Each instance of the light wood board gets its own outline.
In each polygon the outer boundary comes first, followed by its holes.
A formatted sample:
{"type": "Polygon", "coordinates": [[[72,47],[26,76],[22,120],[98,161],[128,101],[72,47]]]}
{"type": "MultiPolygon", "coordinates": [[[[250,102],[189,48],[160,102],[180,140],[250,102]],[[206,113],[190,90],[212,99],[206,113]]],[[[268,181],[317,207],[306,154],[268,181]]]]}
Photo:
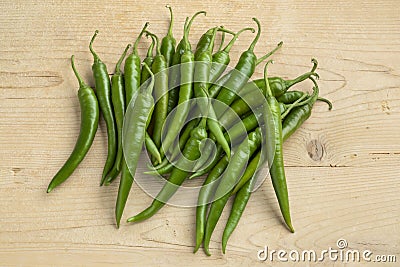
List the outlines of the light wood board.
{"type": "MultiPolygon", "coordinates": [[[[227,28],[236,31],[246,26],[254,26],[251,17],[258,17],[263,25],[262,35],[255,52],[261,56],[283,39],[285,46],[274,56],[275,64],[270,67],[270,74],[292,78],[310,69],[312,56],[318,59],[321,95],[332,100],[335,109],[328,111],[324,103],[316,103],[311,118],[284,144],[285,160],[295,234],[290,234],[282,224],[271,183],[267,181],[251,198],[243,217],[229,242],[226,256],[221,253],[221,238],[228,211],[226,210],[214,233],[211,244],[211,258],[200,251],[193,255],[195,228],[195,209],[167,206],[146,222],[133,225],[123,223],[119,231],[114,228],[114,206],[118,185],[100,188],[98,185],[106,155],[106,130],[102,120],[93,146],[84,161],[67,182],[48,196],[45,192],[47,184],[69,155],[79,131],[79,104],[76,95],[78,86],[70,67],[69,56],[75,54],[79,72],[92,86],[91,66],[92,58],[88,50],[88,42],[95,29],[101,30],[95,45],[98,53],[111,71],[127,42],[133,42],[145,21],[151,22],[150,29],[162,37],[166,32],[170,17],[162,1],[56,1],[1,1],[0,6],[0,148],[0,266],[167,266],[271,265],[276,262],[257,260],[257,251],[263,248],[293,250],[336,248],[337,239],[344,238],[348,243],[348,249],[371,250],[374,254],[397,255],[397,265],[400,260],[400,193],[400,68],[400,5],[398,1],[212,1],[186,2],[170,1],[175,13],[175,37],[180,40],[184,18],[200,10],[207,10],[207,18],[199,17],[193,25],[190,37],[193,46],[205,30],[215,25],[223,25],[227,28]]],[[[152,201],[138,186],[134,186],[123,219],[144,209],[152,201]]],[[[232,49],[232,67],[254,36],[246,32],[232,49]]],[[[351,266],[356,265],[326,260],[321,263],[299,263],[305,265],[351,266]]],[[[149,40],[144,39],[138,47],[143,56],[149,40]]],[[[296,88],[310,91],[311,83],[306,82],[296,88]]],[[[262,69],[260,65],[253,77],[261,77],[262,69]]],[[[138,174],[147,169],[143,162],[139,167],[138,174]]],[[[387,262],[381,266],[395,266],[387,262]]]]}

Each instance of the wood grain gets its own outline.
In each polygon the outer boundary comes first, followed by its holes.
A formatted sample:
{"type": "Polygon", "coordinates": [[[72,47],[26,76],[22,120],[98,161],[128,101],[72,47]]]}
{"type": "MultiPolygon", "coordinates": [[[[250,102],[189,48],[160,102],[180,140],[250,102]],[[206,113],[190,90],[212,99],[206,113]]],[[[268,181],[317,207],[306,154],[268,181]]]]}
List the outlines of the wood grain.
{"type": "MultiPolygon", "coordinates": [[[[308,70],[312,56],[319,60],[321,95],[333,101],[334,109],[328,112],[324,103],[316,104],[312,117],[284,144],[285,160],[296,234],[291,234],[283,227],[270,182],[266,181],[251,199],[243,217],[229,242],[226,256],[220,253],[220,241],[228,210],[224,214],[211,241],[211,258],[201,252],[193,255],[195,212],[193,208],[166,207],[150,220],[134,225],[123,224],[118,231],[113,226],[113,209],[118,186],[98,187],[106,152],[106,129],[102,121],[93,146],[82,164],[64,185],[47,196],[45,192],[48,182],[69,155],[79,131],[79,104],[76,97],[77,83],[70,69],[69,56],[76,54],[78,70],[89,84],[93,85],[90,66],[93,60],[86,46],[95,29],[101,30],[95,48],[111,71],[127,43],[132,42],[144,23],[150,21],[150,29],[160,35],[165,34],[168,24],[168,13],[162,1],[54,1],[39,2],[33,1],[2,1],[0,21],[0,194],[0,266],[169,266],[272,265],[271,261],[261,262],[257,259],[257,251],[266,245],[271,249],[313,249],[318,251],[336,246],[338,238],[346,238],[351,249],[370,249],[374,254],[397,255],[397,263],[400,259],[399,196],[400,128],[400,6],[398,1],[265,1],[205,1],[188,3],[169,1],[175,12],[175,38],[180,39],[184,18],[199,10],[207,10],[207,18],[197,18],[189,37],[194,44],[207,28],[221,24],[235,31],[245,26],[253,26],[252,17],[259,17],[264,29],[255,53],[262,55],[283,39],[284,47],[273,57],[276,63],[270,69],[271,74],[292,78],[308,70]]],[[[138,186],[134,186],[124,218],[144,209],[152,200],[138,186]]],[[[231,52],[233,65],[254,36],[248,33],[242,35],[231,52]]],[[[139,46],[140,54],[144,54],[149,41],[142,41],[139,46]]],[[[325,261],[326,265],[343,266],[353,264],[325,261]]],[[[297,88],[310,91],[312,84],[304,83],[297,88]]],[[[262,68],[258,68],[254,77],[261,77],[262,68]]],[[[147,168],[140,164],[139,174],[147,168]]],[[[305,263],[316,266],[322,263],[305,263]]],[[[381,266],[395,266],[387,263],[381,266]]]]}

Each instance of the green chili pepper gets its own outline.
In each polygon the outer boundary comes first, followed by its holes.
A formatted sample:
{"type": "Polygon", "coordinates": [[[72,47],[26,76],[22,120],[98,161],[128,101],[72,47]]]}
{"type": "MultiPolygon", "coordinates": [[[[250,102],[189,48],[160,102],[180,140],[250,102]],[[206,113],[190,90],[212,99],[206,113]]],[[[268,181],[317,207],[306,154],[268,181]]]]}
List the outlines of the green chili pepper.
{"type": "Polygon", "coordinates": [[[88,86],[84,82],[76,70],[74,63],[74,56],[71,56],[71,62],[72,68],[79,83],[78,99],[80,104],[81,114],[80,132],[73,151],[63,166],[52,179],[47,189],[47,193],[49,193],[56,187],[68,179],[84,158],[91,146],[98,127],[99,113],[99,109],[96,96],[93,90],[88,86]]]}
{"type": "Polygon", "coordinates": [[[198,171],[192,174],[189,178],[190,179],[191,179],[202,176],[208,173],[214,168],[221,158],[223,156],[224,152],[221,146],[217,146],[217,150],[215,155],[214,158],[205,169],[198,171]]]}
{"type": "MultiPolygon", "coordinates": [[[[145,58],[143,61],[148,66],[151,68],[154,60],[153,51],[156,41],[154,37],[155,36],[150,36],[152,40],[150,44],[145,58]]],[[[150,78],[150,74],[144,66],[142,66],[141,75],[141,84],[142,84],[150,78]]]]}
{"type": "Polygon", "coordinates": [[[144,172],[144,174],[151,175],[163,175],[171,173],[174,167],[174,164],[170,163],[169,164],[154,170],[144,172]]]}
{"type": "Polygon", "coordinates": [[[111,89],[110,80],[106,66],[100,59],[93,49],[92,47],[94,39],[95,39],[98,33],[98,30],[96,30],[90,42],[89,47],[94,59],[94,62],[92,66],[92,70],[95,82],[96,94],[98,99],[99,105],[101,111],[107,127],[108,145],[108,152],[107,157],[103,171],[102,180],[104,180],[106,176],[111,169],[115,160],[116,155],[117,151],[117,144],[116,129],[111,98],[111,89]]]}
{"type": "Polygon", "coordinates": [[[194,119],[187,123],[179,138],[178,146],[174,146],[174,148],[170,156],[167,155],[161,163],[155,167],[151,166],[151,169],[156,170],[160,168],[162,168],[168,165],[173,165],[171,162],[176,159],[180,152],[184,147],[186,143],[190,136],[190,132],[198,125],[199,121],[199,119],[194,119]]]}
{"type": "Polygon", "coordinates": [[[278,102],[285,104],[290,104],[294,102],[300,98],[304,95],[304,92],[300,91],[295,91],[289,91],[285,93],[279,97],[277,97],[278,102]]]}
{"type": "Polygon", "coordinates": [[[151,154],[150,155],[154,157],[158,163],[161,163],[162,159],[161,160],[161,156],[156,145],[146,130],[145,141],[145,143],[147,151],[151,154]]]}
{"type": "Polygon", "coordinates": [[[210,255],[209,248],[209,243],[213,232],[224,207],[229,199],[230,193],[234,187],[238,179],[238,175],[242,175],[244,169],[253,153],[257,150],[261,143],[261,132],[259,127],[254,131],[249,134],[247,139],[242,142],[237,149],[225,171],[215,192],[214,198],[214,202],[212,202],[206,224],[204,239],[204,248],[205,252],[208,256],[210,255]]]}
{"type": "Polygon", "coordinates": [[[274,96],[269,85],[267,74],[267,69],[269,61],[265,66],[264,74],[266,85],[266,97],[269,109],[270,109],[270,116],[267,117],[265,124],[265,131],[266,135],[265,139],[268,150],[266,149],[268,159],[272,161],[270,165],[270,174],[272,182],[284,220],[290,231],[295,232],[291,222],[288,193],[284,168],[282,144],[283,142],[282,136],[281,113],[278,102],[274,96]]]}
{"type": "Polygon", "coordinates": [[[311,95],[311,100],[308,104],[296,107],[290,112],[288,114],[282,123],[282,137],[283,141],[287,140],[305,121],[310,117],[312,108],[315,102],[318,100],[325,102],[329,105],[329,110],[333,109],[330,101],[326,99],[318,97],[319,88],[315,80],[316,79],[310,78],[314,84],[314,93],[312,97],[311,95]]]}
{"type": "MultiPolygon", "coordinates": [[[[151,217],[159,211],[165,204],[174,194],[178,189],[180,185],[184,182],[187,177],[189,173],[186,171],[174,167],[168,181],[161,190],[153,201],[151,205],[146,209],[140,213],[128,219],[128,222],[137,222],[142,221],[151,217]]],[[[192,130],[191,135],[188,141],[185,146],[183,153],[184,157],[189,160],[197,160],[201,156],[200,147],[201,141],[207,137],[206,125],[206,121],[202,120],[198,126],[192,130]]]]}
{"type": "MultiPolygon", "coordinates": [[[[221,50],[221,49],[212,56],[212,60],[213,64],[211,66],[210,74],[209,81],[210,79],[210,84],[213,84],[221,75],[226,69],[230,62],[230,58],[229,54],[232,47],[241,33],[245,31],[250,31],[254,33],[256,31],[252,28],[244,28],[239,31],[235,34],[231,40],[224,49],[221,50]]],[[[214,88],[210,91],[215,92],[217,88],[214,88]]],[[[221,42],[221,47],[222,45],[223,39],[221,42]]],[[[219,86],[214,86],[217,87],[219,86]]],[[[210,96],[213,97],[215,96],[210,96]]]]}
{"type": "Polygon", "coordinates": [[[228,33],[234,35],[235,35],[235,33],[226,29],[222,27],[215,27],[206,31],[200,38],[197,44],[195,54],[195,59],[201,55],[199,54],[201,54],[210,50],[211,50],[211,54],[212,52],[214,47],[215,31],[220,31],[224,33],[228,33]]]}
{"type": "Polygon", "coordinates": [[[257,58],[253,51],[256,44],[260,36],[261,30],[261,26],[259,21],[255,18],[252,19],[257,23],[258,31],[256,36],[246,51],[242,53],[238,62],[235,67],[235,69],[232,73],[229,78],[223,86],[216,99],[227,105],[229,105],[235,100],[236,96],[239,91],[247,82],[254,72],[256,65],[264,60],[270,53],[264,56],[257,60],[257,58]]]}
{"type": "Polygon", "coordinates": [[[179,101],[179,92],[180,94],[179,84],[181,84],[181,67],[177,65],[182,64],[181,59],[185,51],[191,50],[191,45],[188,39],[188,35],[192,24],[195,18],[200,14],[207,14],[203,10],[194,14],[190,20],[187,17],[186,19],[184,27],[184,36],[178,44],[176,48],[175,52],[172,58],[171,64],[172,68],[170,68],[169,79],[169,84],[168,113],[170,113],[177,105],[179,101]]]}
{"type": "Polygon", "coordinates": [[[206,14],[203,10],[193,15],[187,26],[184,30],[184,34],[182,46],[184,50],[180,60],[180,73],[181,85],[179,91],[179,99],[177,109],[175,113],[172,121],[171,126],[166,134],[162,144],[161,155],[163,156],[165,151],[167,152],[181,129],[189,112],[190,105],[189,101],[192,96],[193,92],[192,83],[193,85],[194,65],[194,56],[191,50],[190,45],[188,38],[189,33],[191,24],[196,16],[200,14],[206,14]]]}
{"type": "Polygon", "coordinates": [[[222,240],[222,250],[225,255],[226,248],[227,242],[229,238],[238,224],[241,217],[247,204],[255,184],[256,180],[256,175],[254,175],[257,169],[261,153],[259,151],[251,161],[242,177],[246,176],[250,179],[243,185],[237,193],[234,200],[229,217],[224,230],[222,240]]]}
{"type": "Polygon", "coordinates": [[[154,97],[156,101],[155,110],[153,114],[154,124],[153,135],[153,139],[156,146],[160,149],[161,143],[161,134],[163,125],[167,117],[168,97],[168,66],[166,61],[160,50],[159,42],[157,36],[151,33],[147,32],[147,34],[151,35],[156,41],[156,54],[152,67],[152,71],[155,76],[154,97]]]}
{"type": "MultiPolygon", "coordinates": [[[[265,100],[259,97],[259,93],[256,89],[258,88],[265,93],[265,81],[262,79],[258,79],[253,81],[246,84],[241,90],[241,98],[234,101],[231,105],[231,109],[236,112],[236,114],[240,116],[248,112],[253,108],[257,107],[263,104],[265,100]]],[[[310,77],[314,76],[318,77],[318,74],[314,72],[317,66],[317,62],[312,61],[314,65],[312,71],[303,74],[292,80],[285,80],[279,77],[273,77],[269,78],[269,85],[275,97],[279,97],[286,93],[288,89],[294,85],[303,81],[310,77]]],[[[236,118],[235,114],[231,112],[225,112],[219,121],[222,125],[229,124],[236,118]]]]}
{"type": "Polygon", "coordinates": [[[251,160],[246,169],[244,173],[237,184],[236,185],[234,189],[232,190],[231,195],[233,195],[240,191],[245,184],[249,182],[249,180],[253,177],[257,170],[259,170],[259,166],[261,155],[261,151],[259,151],[251,160]]]}
{"type": "Polygon", "coordinates": [[[166,5],[166,8],[168,8],[170,13],[170,23],[168,32],[166,36],[162,39],[161,44],[161,49],[160,47],[161,52],[165,59],[169,68],[170,65],[171,67],[173,55],[175,54],[175,50],[176,42],[175,37],[174,39],[172,30],[173,26],[174,20],[172,9],[169,5],[166,5]]]}
{"type": "Polygon", "coordinates": [[[208,175],[203,184],[200,190],[198,197],[198,201],[196,209],[196,245],[193,253],[197,252],[203,241],[204,236],[204,232],[207,218],[207,211],[208,203],[210,203],[212,195],[216,186],[218,185],[218,177],[219,179],[226,168],[229,162],[228,157],[224,155],[213,168],[208,175]]]}
{"type": "MultiPolygon", "coordinates": [[[[141,88],[138,93],[133,103],[128,105],[125,117],[125,122],[128,125],[124,127],[123,136],[129,140],[124,142],[124,159],[121,178],[118,193],[115,212],[116,218],[116,225],[119,226],[122,215],[133,181],[133,176],[135,172],[141,151],[144,143],[147,125],[153,109],[154,103],[152,92],[154,85],[154,76],[149,68],[148,70],[151,76],[151,80],[149,84],[146,88],[141,88]],[[130,166],[128,167],[126,162],[129,162],[130,166]]],[[[148,66],[144,62],[144,66],[148,66]]]]}
{"type": "MultiPolygon", "coordinates": [[[[194,93],[197,98],[203,98],[208,99],[208,94],[209,80],[212,61],[212,50],[214,46],[214,42],[216,34],[217,28],[213,28],[213,35],[210,41],[207,37],[207,41],[203,41],[200,47],[198,44],[198,49],[199,53],[195,54],[194,84],[194,93]]],[[[207,101],[201,101],[199,104],[203,114],[208,113],[210,117],[207,121],[207,125],[210,131],[214,136],[217,141],[222,147],[229,158],[230,156],[230,148],[228,143],[224,137],[222,130],[218,122],[212,105],[205,105],[201,103],[207,101]]]]}
{"type": "Polygon", "coordinates": [[[128,44],[123,53],[118,61],[116,65],[115,72],[111,79],[111,96],[115,119],[116,123],[117,133],[117,142],[118,144],[117,149],[117,153],[114,164],[112,168],[108,174],[102,180],[100,185],[104,184],[108,185],[117,177],[120,172],[123,159],[122,142],[122,132],[123,122],[125,110],[125,101],[124,78],[120,68],[122,62],[125,57],[127,52],[132,45],[128,44]]]}
{"type": "Polygon", "coordinates": [[[141,64],[140,59],[137,48],[139,41],[149,24],[150,23],[146,22],[142,30],[136,40],[133,47],[133,52],[126,58],[125,63],[124,69],[125,87],[125,96],[127,107],[140,86],[141,78],[141,64]]]}

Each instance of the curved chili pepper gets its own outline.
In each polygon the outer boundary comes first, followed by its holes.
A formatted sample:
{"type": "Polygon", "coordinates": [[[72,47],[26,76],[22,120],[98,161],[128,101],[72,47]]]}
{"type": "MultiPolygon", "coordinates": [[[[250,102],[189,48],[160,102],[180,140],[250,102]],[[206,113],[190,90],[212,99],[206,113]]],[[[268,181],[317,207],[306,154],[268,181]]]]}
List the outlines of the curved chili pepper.
{"type": "Polygon", "coordinates": [[[180,61],[180,73],[181,85],[179,91],[179,99],[177,109],[175,113],[172,121],[171,126],[166,134],[162,144],[161,155],[163,156],[169,149],[182,127],[188,114],[190,105],[189,101],[192,96],[193,92],[192,83],[193,85],[194,63],[194,55],[191,50],[190,45],[188,38],[190,27],[195,17],[201,14],[206,14],[203,10],[193,15],[191,19],[188,23],[186,28],[184,29],[184,33],[182,47],[184,51],[182,54],[180,61]]]}
{"type": "Polygon", "coordinates": [[[84,158],[91,146],[98,127],[99,113],[98,101],[92,88],[86,85],[76,70],[74,63],[74,56],[71,56],[71,62],[72,68],[79,83],[78,99],[80,104],[81,114],[80,132],[74,148],[70,156],[62,167],[53,178],[48,186],[47,191],[48,194],[56,187],[68,179],[84,158]]]}
{"type": "Polygon", "coordinates": [[[115,72],[111,79],[111,96],[115,119],[116,123],[117,133],[117,154],[112,168],[108,174],[102,180],[100,185],[104,184],[108,185],[117,177],[120,172],[123,159],[122,142],[122,132],[123,122],[125,110],[125,101],[124,78],[120,68],[122,62],[125,57],[128,50],[131,46],[131,44],[128,44],[120,58],[117,63],[115,68],[115,72]]]}
{"type": "MultiPolygon", "coordinates": [[[[151,217],[159,211],[165,204],[174,194],[185,180],[189,173],[186,171],[174,167],[170,176],[167,183],[166,183],[148,208],[136,215],[131,217],[126,221],[131,222],[137,222],[142,221],[151,217]]],[[[202,120],[198,126],[192,130],[191,135],[188,141],[185,146],[183,153],[184,157],[189,160],[197,160],[201,156],[200,147],[201,141],[207,137],[206,125],[206,121],[202,120]]]]}
{"type": "Polygon", "coordinates": [[[191,50],[191,45],[188,39],[188,35],[192,24],[194,20],[198,15],[207,13],[205,11],[201,11],[194,14],[190,20],[187,17],[186,19],[184,27],[184,36],[178,44],[175,51],[171,64],[172,68],[170,68],[169,79],[169,83],[168,114],[178,105],[179,101],[179,95],[180,91],[179,89],[181,82],[181,67],[176,66],[183,63],[181,60],[183,55],[185,51],[191,50]],[[186,30],[188,34],[185,34],[186,30]]]}
{"type": "MultiPolygon", "coordinates": [[[[153,51],[156,41],[154,37],[155,36],[150,36],[152,40],[148,48],[148,50],[145,59],[143,60],[143,64],[144,63],[151,68],[153,63],[154,58],[153,51]]],[[[141,84],[142,84],[150,78],[150,74],[145,67],[142,67],[141,74],[141,84]]]]}
{"type": "Polygon", "coordinates": [[[209,246],[211,236],[226,204],[230,196],[230,193],[234,187],[238,179],[238,175],[242,174],[252,154],[257,150],[261,143],[261,132],[259,127],[248,135],[248,139],[242,142],[237,149],[225,171],[215,192],[214,198],[215,200],[211,205],[205,228],[204,243],[204,249],[206,254],[210,257],[209,246]]]}
{"type": "MultiPolygon", "coordinates": [[[[223,31],[221,35],[221,39],[220,44],[218,48],[217,52],[221,51],[224,43],[225,41],[226,32],[223,31]]],[[[225,28],[222,26],[220,26],[220,28],[225,28]]]]}
{"type": "Polygon", "coordinates": [[[161,156],[156,145],[146,130],[145,141],[145,143],[147,151],[149,152],[151,156],[153,156],[158,163],[161,163],[162,161],[161,156]]]}
{"type": "Polygon", "coordinates": [[[216,165],[219,161],[223,155],[223,151],[224,152],[221,146],[217,146],[217,150],[215,155],[214,158],[205,169],[198,171],[192,174],[189,178],[190,179],[191,179],[202,176],[210,172],[216,165]]]}
{"type": "Polygon", "coordinates": [[[311,99],[312,99],[308,104],[294,108],[285,118],[282,123],[282,137],[283,141],[287,140],[305,121],[310,117],[313,106],[317,100],[320,100],[327,103],[330,111],[332,109],[332,105],[330,101],[324,98],[318,97],[319,89],[318,85],[313,77],[309,78],[313,81],[314,85],[314,93],[311,99]]]}
{"type": "Polygon", "coordinates": [[[175,54],[176,39],[173,36],[173,32],[172,32],[174,20],[173,14],[171,6],[167,5],[166,4],[166,8],[168,8],[170,13],[170,23],[167,35],[162,39],[161,44],[161,48],[160,46],[161,53],[164,57],[166,62],[167,62],[168,67],[171,66],[172,62],[173,55],[175,54]]]}
{"type": "Polygon", "coordinates": [[[157,169],[144,172],[144,174],[151,175],[163,175],[171,173],[174,167],[174,164],[170,163],[166,165],[157,169]]]}
{"type": "Polygon", "coordinates": [[[150,23],[146,22],[135,42],[133,48],[133,52],[126,58],[125,63],[124,69],[125,85],[125,96],[127,107],[140,86],[141,78],[141,61],[138,52],[137,48],[139,41],[149,24],[150,23]]]}
{"type": "Polygon", "coordinates": [[[174,146],[174,148],[170,156],[167,155],[161,163],[155,167],[151,166],[151,169],[156,170],[164,167],[168,165],[173,165],[171,162],[176,159],[176,158],[184,147],[186,143],[190,136],[191,131],[198,125],[199,121],[199,119],[196,119],[192,120],[186,124],[184,129],[180,135],[179,139],[178,146],[174,146]]]}
{"type": "MultiPolygon", "coordinates": [[[[250,82],[245,85],[241,90],[241,97],[234,101],[231,105],[231,109],[236,112],[237,115],[240,116],[248,112],[253,108],[260,106],[264,103],[264,99],[259,97],[259,93],[256,89],[258,88],[265,93],[265,81],[262,79],[258,79],[250,82]]],[[[287,91],[289,89],[296,84],[301,82],[313,76],[318,77],[318,74],[314,72],[317,66],[317,62],[313,60],[313,67],[311,71],[303,74],[292,80],[285,80],[279,77],[273,77],[269,78],[269,85],[275,97],[279,97],[285,94],[287,91]]],[[[219,120],[222,125],[229,124],[237,117],[233,112],[226,112],[219,120]]]]}
{"type": "Polygon", "coordinates": [[[117,145],[116,128],[113,111],[111,96],[111,89],[110,80],[107,69],[106,65],[103,63],[95,52],[92,47],[94,41],[98,33],[98,30],[96,30],[90,42],[89,47],[91,53],[92,53],[94,60],[92,67],[92,71],[94,76],[96,92],[96,95],[98,99],[99,105],[101,111],[107,127],[108,145],[108,152],[107,157],[103,171],[102,178],[102,182],[106,176],[113,166],[115,159],[117,151],[117,145]]]}
{"type": "Polygon", "coordinates": [[[198,196],[198,200],[196,210],[196,245],[193,253],[196,253],[200,246],[203,241],[207,216],[207,211],[208,203],[210,203],[212,195],[216,186],[218,185],[218,180],[221,176],[228,165],[229,161],[227,156],[223,156],[218,162],[209,173],[203,184],[201,188],[198,196]]]}
{"type": "MultiPolygon", "coordinates": [[[[144,143],[147,125],[153,109],[154,103],[152,92],[154,85],[154,76],[149,68],[148,70],[151,76],[151,80],[149,84],[146,88],[141,88],[134,100],[134,105],[129,104],[125,116],[125,122],[128,123],[124,128],[123,136],[132,140],[124,142],[124,157],[125,159],[123,163],[122,173],[117,197],[115,213],[116,217],[116,225],[119,227],[120,222],[133,181],[133,176],[135,172],[141,151],[144,143]],[[126,163],[128,160],[130,165],[129,169],[126,163]]],[[[144,62],[144,66],[148,66],[144,62]]]]}
{"type": "Polygon", "coordinates": [[[268,64],[272,61],[269,61],[265,66],[264,72],[266,87],[266,97],[271,116],[267,117],[265,124],[265,130],[266,136],[265,138],[266,144],[269,149],[266,149],[268,159],[272,162],[269,170],[272,182],[282,215],[286,224],[291,232],[295,232],[291,222],[288,193],[284,168],[282,143],[283,144],[282,134],[281,113],[278,102],[274,96],[269,85],[267,74],[267,70],[268,64]]]}
{"type": "Polygon", "coordinates": [[[244,184],[236,194],[231,210],[228,220],[224,229],[222,240],[222,251],[225,255],[225,253],[227,242],[229,238],[238,224],[239,221],[242,215],[250,197],[256,180],[256,175],[254,175],[257,169],[261,153],[259,151],[251,161],[246,169],[246,170],[242,177],[247,175],[250,179],[244,184]]]}

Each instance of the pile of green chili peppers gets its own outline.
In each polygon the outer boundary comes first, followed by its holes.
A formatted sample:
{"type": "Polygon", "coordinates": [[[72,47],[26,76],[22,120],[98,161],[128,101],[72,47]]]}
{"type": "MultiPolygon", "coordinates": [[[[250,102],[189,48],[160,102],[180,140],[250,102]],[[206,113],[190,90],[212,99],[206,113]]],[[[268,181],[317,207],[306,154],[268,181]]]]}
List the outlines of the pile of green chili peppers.
{"type": "Polygon", "coordinates": [[[209,29],[201,37],[194,50],[189,40],[190,29],[195,19],[207,12],[201,11],[186,19],[181,41],[177,44],[173,34],[174,18],[172,8],[167,5],[170,13],[170,25],[166,36],[161,39],[149,29],[149,22],[144,25],[133,45],[127,45],[116,64],[114,74],[110,77],[106,66],[92,47],[99,31],[96,30],[89,44],[89,50],[94,60],[92,67],[95,89],[88,86],[78,73],[72,55],[71,65],[79,84],[78,96],[81,112],[81,125],[78,139],[71,155],[49,184],[48,193],[67,180],[84,158],[92,144],[97,130],[101,113],[106,124],[108,153],[99,185],[110,185],[121,173],[115,210],[116,226],[119,227],[125,206],[133,183],[138,162],[144,147],[149,157],[149,175],[158,175],[168,180],[148,208],[127,220],[131,223],[145,220],[156,214],[171,198],[185,181],[197,177],[204,178],[203,185],[199,190],[196,211],[196,229],[194,253],[203,245],[206,254],[210,255],[209,246],[212,234],[228,200],[233,197],[233,204],[222,237],[222,250],[224,254],[230,236],[236,228],[260,176],[260,169],[267,168],[277,198],[283,221],[289,231],[294,232],[289,205],[289,197],[283,162],[283,143],[310,117],[313,106],[317,101],[325,102],[332,108],[330,101],[319,96],[317,61],[313,58],[311,70],[290,81],[279,77],[269,77],[268,70],[272,61],[268,59],[283,45],[282,41],[271,51],[260,57],[255,56],[254,49],[262,32],[260,22],[254,17],[257,28],[245,27],[236,33],[219,25],[209,29]],[[245,32],[255,33],[255,37],[233,68],[227,69],[230,62],[230,52],[240,34],[245,32]],[[139,57],[138,44],[143,36],[147,36],[152,41],[143,60],[139,57]],[[313,85],[313,93],[309,93],[288,89],[308,79],[313,85]],[[251,77],[262,62],[264,62],[264,77],[251,81],[251,77]],[[196,105],[198,116],[194,119],[188,119],[193,113],[192,99],[197,99],[196,105]],[[216,50],[215,42],[219,33],[221,42],[216,50]],[[224,46],[226,35],[231,35],[230,41],[224,46]],[[213,145],[203,143],[207,138],[213,145]],[[123,71],[121,66],[125,58],[123,71]]]}

